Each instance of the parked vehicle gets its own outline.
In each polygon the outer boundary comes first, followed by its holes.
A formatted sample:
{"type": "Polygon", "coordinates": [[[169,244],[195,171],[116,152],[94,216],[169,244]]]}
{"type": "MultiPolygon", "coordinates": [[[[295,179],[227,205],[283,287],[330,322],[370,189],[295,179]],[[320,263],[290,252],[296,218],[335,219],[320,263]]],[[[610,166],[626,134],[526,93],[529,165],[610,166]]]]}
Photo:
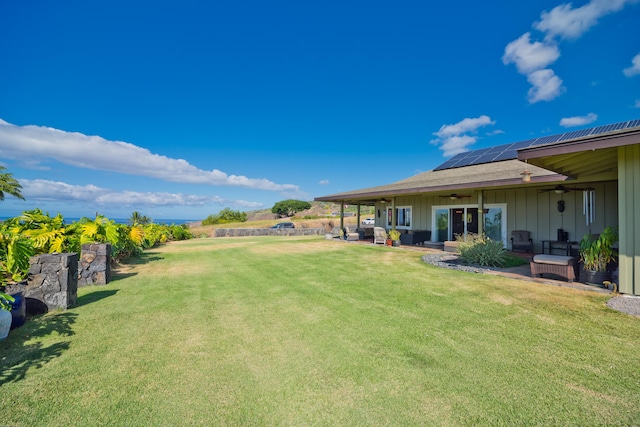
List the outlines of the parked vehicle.
{"type": "Polygon", "coordinates": [[[361,224],[366,225],[375,225],[375,221],[374,218],[367,218],[363,220],[362,219],[361,224]]]}
{"type": "Polygon", "coordinates": [[[295,225],[291,222],[284,222],[273,225],[271,228],[281,229],[279,228],[295,228],[295,225]]]}

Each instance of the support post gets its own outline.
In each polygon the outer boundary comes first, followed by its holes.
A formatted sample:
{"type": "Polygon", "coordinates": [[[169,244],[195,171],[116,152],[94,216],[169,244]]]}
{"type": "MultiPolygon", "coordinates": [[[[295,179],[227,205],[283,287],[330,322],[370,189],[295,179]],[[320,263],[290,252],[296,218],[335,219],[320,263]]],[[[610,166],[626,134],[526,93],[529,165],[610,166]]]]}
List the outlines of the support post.
{"type": "Polygon", "coordinates": [[[482,189],[478,194],[478,234],[483,236],[484,232],[484,192],[482,189]]]}

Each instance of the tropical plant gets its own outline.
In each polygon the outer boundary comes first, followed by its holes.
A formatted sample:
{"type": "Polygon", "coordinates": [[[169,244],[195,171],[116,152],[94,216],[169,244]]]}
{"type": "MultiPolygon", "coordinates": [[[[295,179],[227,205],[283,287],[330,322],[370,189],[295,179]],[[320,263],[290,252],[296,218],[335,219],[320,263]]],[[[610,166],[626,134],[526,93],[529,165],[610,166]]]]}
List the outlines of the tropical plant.
{"type": "Polygon", "coordinates": [[[0,285],[22,281],[26,278],[29,270],[29,260],[34,254],[33,240],[20,234],[19,230],[13,225],[13,221],[5,221],[0,226],[0,285]]]}
{"type": "Polygon", "coordinates": [[[137,211],[134,211],[129,218],[129,224],[133,226],[138,225],[145,225],[153,222],[153,220],[137,211]]]}
{"type": "Polygon", "coordinates": [[[583,264],[585,270],[604,272],[607,271],[607,266],[617,258],[618,253],[614,246],[618,240],[618,229],[608,225],[599,236],[588,234],[584,236],[580,243],[580,258],[583,264]]]}
{"type": "Polygon", "coordinates": [[[38,253],[65,252],[69,251],[69,247],[73,245],[74,237],[72,232],[66,228],[62,215],[58,214],[53,218],[43,212],[39,209],[35,209],[30,211],[26,211],[16,219],[18,228],[22,234],[33,239],[33,246],[38,253]]]}
{"type": "Polygon", "coordinates": [[[5,197],[5,193],[17,198],[24,200],[24,198],[21,193],[22,186],[19,183],[12,175],[11,173],[6,172],[6,167],[0,165],[0,201],[3,201],[5,197]]]}
{"type": "Polygon", "coordinates": [[[393,229],[388,232],[388,235],[391,240],[396,241],[400,240],[400,232],[397,230],[393,229]]]}
{"type": "Polygon", "coordinates": [[[187,240],[193,238],[193,236],[189,229],[185,224],[179,225],[171,224],[173,225],[168,226],[172,239],[173,240],[187,240]]]}
{"type": "Polygon", "coordinates": [[[501,241],[492,240],[485,235],[468,232],[466,236],[456,235],[456,240],[458,244],[457,250],[463,262],[473,265],[501,267],[506,263],[506,251],[501,241]]]}
{"type": "Polygon", "coordinates": [[[11,295],[1,292],[0,293],[0,309],[8,311],[11,311],[12,307],[12,303],[16,301],[15,300],[11,295]]]}

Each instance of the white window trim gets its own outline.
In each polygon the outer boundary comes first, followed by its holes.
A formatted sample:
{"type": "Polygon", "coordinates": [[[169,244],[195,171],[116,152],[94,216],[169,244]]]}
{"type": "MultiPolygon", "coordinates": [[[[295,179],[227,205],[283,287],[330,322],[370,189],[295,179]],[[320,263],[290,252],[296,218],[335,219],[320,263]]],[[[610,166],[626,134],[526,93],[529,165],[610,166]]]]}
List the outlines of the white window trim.
{"type": "MultiPolygon", "coordinates": [[[[406,213],[406,209],[410,209],[410,214],[409,218],[410,220],[410,224],[409,226],[403,225],[397,225],[396,228],[399,229],[403,229],[410,230],[413,224],[413,209],[412,205],[406,205],[404,206],[397,206],[395,207],[396,211],[401,209],[405,209],[405,213],[406,213]]],[[[396,222],[397,220],[397,213],[396,215],[396,222]]]]}
{"type": "MultiPolygon", "coordinates": [[[[431,229],[434,230],[431,234],[433,243],[435,240],[435,232],[437,225],[436,213],[438,209],[448,209],[446,210],[465,208],[463,209],[472,208],[478,208],[478,204],[457,204],[455,205],[432,205],[432,220],[431,229]]],[[[507,203],[488,203],[483,206],[487,209],[498,208],[502,209],[502,223],[501,232],[503,245],[507,247],[507,203]]],[[[449,226],[448,235],[451,231],[451,218],[449,215],[449,226]]]]}

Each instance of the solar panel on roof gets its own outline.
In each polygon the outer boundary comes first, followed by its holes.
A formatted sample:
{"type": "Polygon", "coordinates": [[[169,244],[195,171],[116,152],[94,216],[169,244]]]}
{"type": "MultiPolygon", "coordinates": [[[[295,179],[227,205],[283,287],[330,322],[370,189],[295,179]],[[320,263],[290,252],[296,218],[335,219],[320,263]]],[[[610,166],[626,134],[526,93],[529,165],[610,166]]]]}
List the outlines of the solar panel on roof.
{"type": "Polygon", "coordinates": [[[500,145],[502,146],[497,146],[490,149],[487,153],[488,154],[496,154],[500,153],[505,150],[504,149],[505,145],[500,145]]]}
{"type": "Polygon", "coordinates": [[[433,170],[441,170],[473,165],[513,159],[517,159],[517,150],[529,147],[560,142],[582,137],[587,136],[591,136],[631,128],[640,127],[640,119],[636,120],[622,122],[585,129],[567,132],[555,135],[551,135],[529,140],[487,148],[461,153],[444,162],[433,170]]]}
{"type": "Polygon", "coordinates": [[[493,154],[488,154],[486,153],[478,157],[472,162],[469,164],[477,164],[488,163],[492,161],[492,159],[496,156],[493,154]]]}
{"type": "Polygon", "coordinates": [[[511,144],[511,149],[513,149],[515,150],[523,148],[528,147],[535,142],[535,139],[529,139],[531,140],[522,141],[511,144]]]}
{"type": "Polygon", "coordinates": [[[609,126],[598,126],[600,127],[593,128],[591,133],[589,134],[591,135],[595,135],[608,131],[609,126]]]}
{"type": "Polygon", "coordinates": [[[510,150],[511,151],[506,151],[497,156],[493,159],[493,161],[497,161],[508,160],[517,158],[517,152],[510,150]]]}
{"type": "Polygon", "coordinates": [[[572,139],[584,136],[589,135],[591,129],[582,129],[584,130],[580,130],[568,132],[562,135],[562,137],[558,140],[560,141],[569,140],[567,139],[572,139]]]}
{"type": "Polygon", "coordinates": [[[558,134],[560,135],[551,135],[543,137],[541,137],[535,140],[535,142],[531,145],[540,145],[550,143],[557,142],[562,135],[563,134],[558,134]]]}

